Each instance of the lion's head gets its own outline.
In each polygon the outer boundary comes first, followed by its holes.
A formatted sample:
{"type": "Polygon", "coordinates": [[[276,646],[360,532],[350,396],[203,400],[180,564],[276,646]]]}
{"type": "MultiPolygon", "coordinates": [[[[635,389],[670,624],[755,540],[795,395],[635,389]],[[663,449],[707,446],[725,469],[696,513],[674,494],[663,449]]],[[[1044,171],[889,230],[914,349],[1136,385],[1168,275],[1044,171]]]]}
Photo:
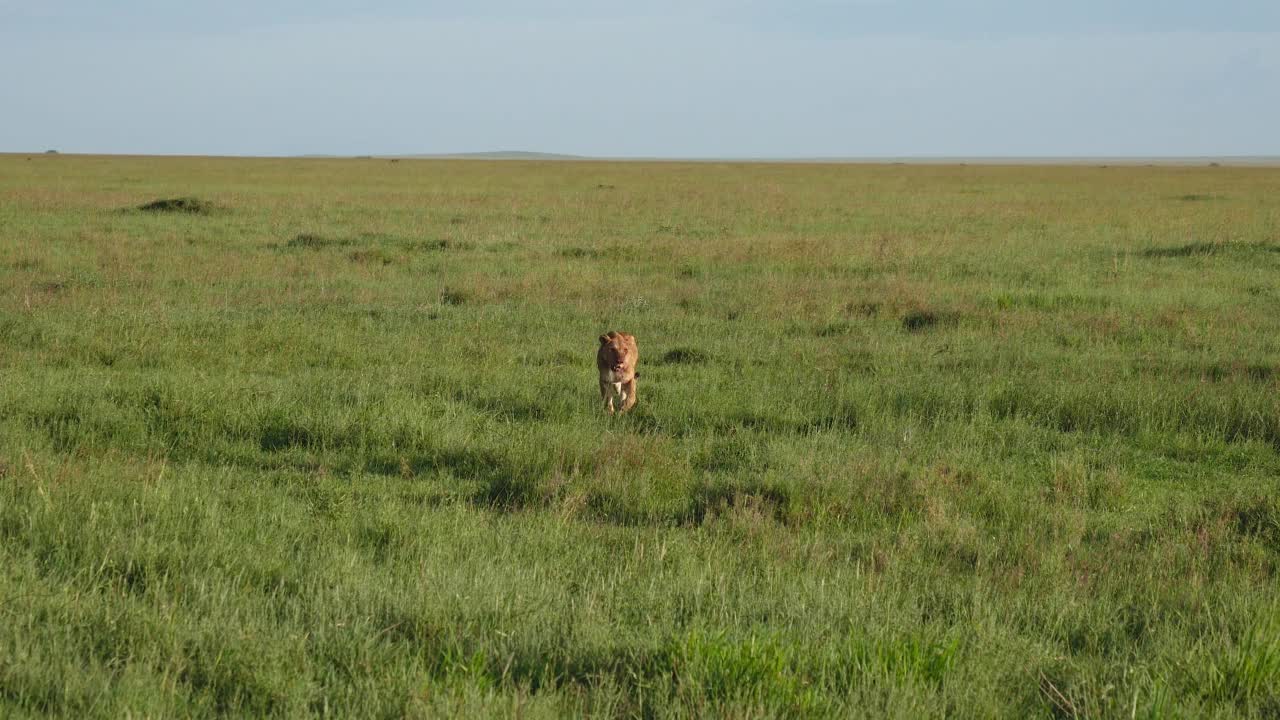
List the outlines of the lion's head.
{"type": "Polygon", "coordinates": [[[617,382],[633,376],[638,358],[638,349],[634,335],[615,331],[611,331],[599,337],[600,345],[597,356],[597,365],[601,373],[609,373],[617,382]]]}

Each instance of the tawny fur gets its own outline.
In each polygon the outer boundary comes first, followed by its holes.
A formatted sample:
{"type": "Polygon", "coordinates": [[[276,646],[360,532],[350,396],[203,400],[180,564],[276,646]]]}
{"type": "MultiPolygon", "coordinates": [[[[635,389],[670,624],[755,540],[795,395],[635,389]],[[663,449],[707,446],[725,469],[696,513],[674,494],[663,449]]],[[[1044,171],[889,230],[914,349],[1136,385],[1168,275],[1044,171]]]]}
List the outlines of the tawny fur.
{"type": "Polygon", "coordinates": [[[597,354],[597,363],[601,397],[607,410],[610,414],[629,411],[636,403],[638,348],[634,335],[622,332],[611,331],[599,337],[600,345],[597,354]],[[615,400],[620,406],[615,410],[615,400]]]}

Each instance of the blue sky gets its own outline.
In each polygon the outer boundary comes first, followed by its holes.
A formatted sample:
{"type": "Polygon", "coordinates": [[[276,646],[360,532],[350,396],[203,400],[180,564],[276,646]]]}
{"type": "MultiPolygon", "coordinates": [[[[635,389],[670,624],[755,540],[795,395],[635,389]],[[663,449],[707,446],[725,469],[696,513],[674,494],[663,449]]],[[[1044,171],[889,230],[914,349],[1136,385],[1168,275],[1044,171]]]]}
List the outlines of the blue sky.
{"type": "Polygon", "coordinates": [[[513,149],[609,156],[718,157],[922,156],[1280,155],[1280,1],[1080,0],[844,0],[650,1],[585,0],[444,2],[299,0],[188,3],[154,0],[0,0],[0,65],[4,72],[0,151],[285,155],[427,153],[513,149]]]}

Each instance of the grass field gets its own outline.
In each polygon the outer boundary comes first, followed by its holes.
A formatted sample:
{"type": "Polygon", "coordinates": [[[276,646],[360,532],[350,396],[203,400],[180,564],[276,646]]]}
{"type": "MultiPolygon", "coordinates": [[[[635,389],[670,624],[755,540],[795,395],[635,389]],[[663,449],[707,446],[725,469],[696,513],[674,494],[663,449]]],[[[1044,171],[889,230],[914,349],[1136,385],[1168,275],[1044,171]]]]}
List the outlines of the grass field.
{"type": "Polygon", "coordinates": [[[108,158],[0,155],[0,716],[677,717],[1280,717],[1280,169],[1203,167],[1011,167],[108,158]],[[601,412],[593,363],[598,334],[612,328],[638,335],[642,375],[635,413],[611,420],[601,412]],[[206,203],[142,211],[139,205],[177,196],[206,203]]]}

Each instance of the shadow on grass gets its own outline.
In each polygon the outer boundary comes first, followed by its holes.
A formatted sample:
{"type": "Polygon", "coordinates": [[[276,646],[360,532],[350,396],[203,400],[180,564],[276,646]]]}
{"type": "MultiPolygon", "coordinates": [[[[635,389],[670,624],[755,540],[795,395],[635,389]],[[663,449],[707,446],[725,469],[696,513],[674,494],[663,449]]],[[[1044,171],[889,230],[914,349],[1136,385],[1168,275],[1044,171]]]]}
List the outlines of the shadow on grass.
{"type": "Polygon", "coordinates": [[[1213,363],[1191,371],[1191,375],[1210,382],[1220,382],[1241,379],[1258,383],[1268,383],[1280,376],[1280,372],[1275,367],[1261,364],[1237,363],[1213,363]]]}
{"type": "Polygon", "coordinates": [[[1236,533],[1241,536],[1256,538],[1274,551],[1280,551],[1280,503],[1273,497],[1256,496],[1233,503],[1223,514],[1232,520],[1236,533]]]}
{"type": "Polygon", "coordinates": [[[705,352],[694,348],[678,347],[664,353],[656,363],[662,365],[697,364],[701,364],[708,361],[710,356],[705,352]]]}
{"type": "Polygon", "coordinates": [[[284,419],[274,419],[266,423],[261,430],[258,437],[259,448],[265,452],[278,452],[297,447],[315,447],[324,444],[324,438],[309,429],[284,419]]]}
{"type": "Polygon", "coordinates": [[[787,524],[791,502],[790,493],[784,489],[753,482],[741,483],[723,480],[702,484],[694,490],[684,517],[680,518],[681,524],[700,524],[709,518],[734,510],[747,511],[781,524],[787,524]]]}
{"type": "Polygon", "coordinates": [[[547,503],[550,498],[539,485],[538,478],[549,475],[549,469],[516,463],[499,453],[490,450],[465,448],[444,450],[412,457],[380,457],[367,461],[363,470],[374,474],[407,478],[443,474],[467,483],[470,490],[463,497],[468,503],[487,509],[512,512],[547,503]]]}
{"type": "Polygon", "coordinates": [[[909,312],[902,318],[901,327],[908,332],[916,333],[940,327],[953,327],[959,323],[959,313],[925,310],[921,309],[909,312]]]}
{"type": "Polygon", "coordinates": [[[286,701],[279,688],[273,684],[271,675],[257,668],[251,658],[251,652],[222,642],[204,642],[188,641],[182,649],[183,663],[176,677],[179,682],[191,688],[193,695],[208,698],[215,714],[265,717],[279,715],[286,701]]]}
{"type": "Polygon", "coordinates": [[[997,419],[1017,418],[1060,432],[1103,432],[1131,437],[1152,429],[1164,432],[1193,433],[1215,437],[1229,443],[1254,441],[1264,443],[1280,451],[1280,421],[1275,416],[1252,408],[1206,405],[1185,407],[1182,412],[1154,420],[1145,415],[1142,408],[1126,404],[1123,400],[1107,396],[1057,399],[1009,392],[997,392],[986,402],[987,410],[997,419]]]}
{"type": "MultiPolygon", "coordinates": [[[[456,620],[430,617],[390,606],[377,615],[376,624],[386,628],[379,636],[390,642],[408,646],[428,658],[427,674],[444,684],[475,685],[492,688],[521,688],[530,693],[563,691],[588,692],[603,685],[617,693],[614,711],[618,716],[657,717],[683,707],[688,715],[750,697],[753,707],[770,716],[824,717],[833,715],[832,698],[845,698],[870,677],[891,677],[930,688],[941,688],[956,666],[962,647],[959,641],[932,641],[910,635],[877,639],[856,635],[838,644],[833,653],[819,654],[759,631],[740,634],[686,628],[641,640],[615,640],[603,645],[584,643],[556,622],[543,632],[527,634],[501,647],[478,640],[455,626],[456,620]]],[[[499,625],[502,617],[482,615],[484,624],[499,625]]]]}
{"type": "MultiPolygon", "coordinates": [[[[649,643],[608,647],[577,647],[563,634],[557,634],[557,639],[535,636],[501,652],[469,638],[446,620],[427,617],[398,607],[386,607],[377,615],[377,624],[385,628],[380,635],[385,641],[410,647],[416,652],[427,651],[428,673],[437,680],[480,684],[490,687],[522,687],[530,692],[551,691],[564,688],[588,689],[607,679],[638,707],[642,704],[640,698],[659,686],[666,695],[678,669],[672,643],[649,643]]],[[[496,624],[501,618],[493,617],[485,619],[496,624]]]]}
{"type": "Polygon", "coordinates": [[[860,426],[858,408],[848,405],[833,408],[829,411],[808,416],[788,417],[778,414],[753,412],[748,410],[734,412],[674,417],[654,413],[649,407],[638,405],[636,409],[626,414],[615,417],[610,421],[637,434],[662,436],[674,438],[688,438],[705,434],[723,435],[746,431],[777,435],[806,436],[822,432],[854,430],[860,426]]]}
{"type": "Polygon", "coordinates": [[[555,416],[564,417],[570,412],[562,402],[540,402],[535,399],[512,394],[481,395],[476,390],[442,387],[437,392],[455,402],[466,404],[479,411],[497,419],[519,422],[544,422],[555,416]]]}
{"type": "Polygon", "coordinates": [[[1184,258],[1202,256],[1249,256],[1267,253],[1280,253],[1280,246],[1267,242],[1242,243],[1238,242],[1197,242],[1177,246],[1167,247],[1150,248],[1142,251],[1141,256],[1148,258],[1184,258]]]}

